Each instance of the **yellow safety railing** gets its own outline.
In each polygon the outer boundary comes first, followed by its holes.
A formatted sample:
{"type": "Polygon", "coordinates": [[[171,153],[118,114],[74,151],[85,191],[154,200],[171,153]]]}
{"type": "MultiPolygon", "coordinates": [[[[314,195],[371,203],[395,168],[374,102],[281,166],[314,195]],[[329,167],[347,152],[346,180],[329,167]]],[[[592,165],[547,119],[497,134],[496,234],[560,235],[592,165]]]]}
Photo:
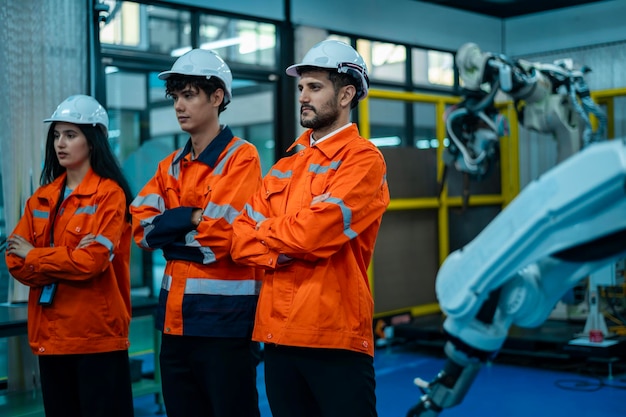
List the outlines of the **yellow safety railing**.
{"type": "MultiPolygon", "coordinates": [[[[617,88],[615,89],[610,89],[591,92],[591,96],[595,102],[602,106],[606,106],[606,113],[608,118],[607,129],[607,138],[615,138],[615,132],[613,116],[614,114],[614,98],[622,96],[626,96],[626,88],[617,88]]],[[[597,120],[593,115],[591,119],[593,130],[597,129],[597,120]]]]}
{"type": "MultiPolygon", "coordinates": [[[[444,140],[447,136],[444,115],[447,106],[457,104],[462,100],[458,97],[371,89],[366,100],[360,103],[359,120],[359,127],[362,137],[371,138],[370,122],[369,99],[382,99],[406,102],[414,102],[434,104],[435,108],[435,131],[438,142],[437,155],[437,179],[441,183],[444,171],[443,154],[445,148],[444,140]]],[[[501,139],[501,174],[502,194],[494,195],[472,195],[469,206],[492,205],[505,205],[512,200],[519,191],[519,181],[517,134],[517,119],[516,114],[511,104],[504,104],[505,112],[511,127],[510,137],[501,139]]],[[[448,211],[450,207],[461,207],[464,203],[461,196],[448,196],[447,186],[444,182],[440,197],[424,197],[395,199],[391,200],[388,210],[438,209],[439,263],[443,262],[449,252],[449,220],[448,211]]],[[[440,311],[437,303],[410,307],[410,311],[413,316],[434,313],[440,311]]],[[[370,264],[368,271],[371,289],[375,290],[372,264],[370,264]]],[[[396,312],[386,312],[379,314],[392,315],[396,312]]]]}
{"type": "MultiPolygon", "coordinates": [[[[444,169],[443,156],[446,133],[445,122],[443,116],[447,106],[456,104],[461,101],[460,97],[379,90],[373,89],[369,91],[368,98],[361,103],[359,118],[359,127],[362,137],[371,138],[370,124],[369,99],[383,99],[410,102],[430,103],[435,105],[435,131],[438,142],[437,155],[437,179],[441,182],[444,169]]],[[[501,139],[501,151],[502,165],[501,172],[502,194],[496,195],[472,195],[469,205],[507,205],[519,191],[519,180],[517,134],[517,119],[516,114],[511,104],[505,104],[506,115],[511,126],[511,133],[509,137],[501,139]]],[[[439,229],[439,245],[440,261],[441,263],[449,253],[448,207],[460,207],[464,204],[460,196],[448,196],[446,183],[440,197],[426,197],[391,200],[388,210],[438,209],[439,229]]]]}

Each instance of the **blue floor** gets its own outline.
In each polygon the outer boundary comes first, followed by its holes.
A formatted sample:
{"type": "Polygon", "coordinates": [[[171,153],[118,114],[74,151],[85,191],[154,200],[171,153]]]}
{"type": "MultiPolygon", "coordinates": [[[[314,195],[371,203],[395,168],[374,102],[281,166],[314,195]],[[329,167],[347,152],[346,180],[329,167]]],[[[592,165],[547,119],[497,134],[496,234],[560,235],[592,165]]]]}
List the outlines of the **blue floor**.
{"type": "MultiPolygon", "coordinates": [[[[535,416],[602,417],[626,417],[626,375],[617,373],[600,372],[601,376],[595,377],[583,366],[574,364],[560,367],[543,364],[538,366],[521,366],[498,360],[483,367],[462,403],[441,413],[441,417],[524,417],[535,416]]],[[[445,361],[439,354],[424,351],[406,345],[377,349],[375,358],[377,406],[379,417],[405,417],[408,410],[417,403],[421,392],[412,382],[416,376],[429,381],[439,372],[445,361]]],[[[157,416],[158,409],[153,396],[144,396],[135,399],[136,417],[157,416]]],[[[263,382],[264,367],[262,362],[258,369],[258,385],[262,417],[271,417],[263,382]]],[[[621,363],[613,367],[614,371],[623,372],[621,363]]]]}

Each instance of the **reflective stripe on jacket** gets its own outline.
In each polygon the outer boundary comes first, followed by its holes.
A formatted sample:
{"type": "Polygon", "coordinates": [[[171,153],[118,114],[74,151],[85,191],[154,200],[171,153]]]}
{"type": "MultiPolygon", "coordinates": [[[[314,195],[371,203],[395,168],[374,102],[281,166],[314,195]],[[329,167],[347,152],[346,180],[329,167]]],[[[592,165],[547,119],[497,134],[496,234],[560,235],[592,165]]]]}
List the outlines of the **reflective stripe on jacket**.
{"type": "Polygon", "coordinates": [[[196,159],[191,159],[191,140],[182,148],[160,162],[156,174],[137,195],[131,206],[135,243],[147,250],[161,249],[167,262],[160,292],[156,323],[157,328],[167,334],[178,335],[224,337],[249,337],[251,333],[259,290],[261,282],[254,268],[235,264],[230,255],[232,236],[232,221],[239,214],[248,198],[260,185],[261,177],[260,162],[256,148],[246,141],[234,136],[228,127],[223,127],[222,131],[196,159]],[[202,222],[196,229],[191,222],[191,214],[194,208],[203,208],[202,222]]]}
{"type": "Polygon", "coordinates": [[[348,349],[373,355],[374,349],[372,324],[373,304],[367,273],[382,216],[389,202],[385,163],[382,155],[374,145],[360,136],[356,125],[352,124],[313,147],[309,146],[310,130],[304,133],[290,149],[296,152],[278,161],[264,179],[261,190],[255,194],[241,216],[235,219],[232,255],[236,261],[266,268],[258,305],[253,339],[261,342],[295,346],[348,349]],[[326,200],[312,204],[313,198],[327,194],[326,200]]]}
{"type": "Polygon", "coordinates": [[[51,221],[66,175],[62,175],[50,184],[40,187],[27,201],[24,213],[13,233],[22,236],[35,246],[24,259],[14,255],[6,255],[7,265],[11,274],[19,281],[30,287],[28,306],[28,330],[30,346],[35,354],[75,354],[104,352],[128,349],[128,334],[131,315],[129,262],[131,235],[131,225],[126,219],[125,193],[113,180],[102,178],[90,170],[80,184],[61,204],[54,226],[54,247],[50,246],[51,221]],[[42,307],[38,302],[42,286],[58,281],[58,286],[51,307],[42,307]],[[75,249],[83,237],[90,233],[96,236],[96,241],[85,248],[75,249]]]}

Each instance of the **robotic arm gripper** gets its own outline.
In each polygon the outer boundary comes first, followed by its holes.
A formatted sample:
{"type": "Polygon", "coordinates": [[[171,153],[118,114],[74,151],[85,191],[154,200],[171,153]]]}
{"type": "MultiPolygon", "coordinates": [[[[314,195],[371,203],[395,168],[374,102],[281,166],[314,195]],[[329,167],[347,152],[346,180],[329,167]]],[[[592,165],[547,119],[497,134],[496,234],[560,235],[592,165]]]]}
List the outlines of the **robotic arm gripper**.
{"type": "Polygon", "coordinates": [[[418,378],[415,382],[424,391],[420,402],[408,412],[407,417],[436,416],[443,410],[459,404],[469,389],[483,363],[496,355],[503,344],[512,325],[529,328],[538,326],[546,320],[556,303],[564,293],[593,271],[624,256],[626,251],[626,140],[613,140],[593,144],[567,159],[530,184],[472,241],[461,249],[451,253],[441,266],[436,279],[436,290],[441,309],[447,316],[443,326],[447,339],[445,350],[448,359],[444,368],[430,384],[418,378]]]}

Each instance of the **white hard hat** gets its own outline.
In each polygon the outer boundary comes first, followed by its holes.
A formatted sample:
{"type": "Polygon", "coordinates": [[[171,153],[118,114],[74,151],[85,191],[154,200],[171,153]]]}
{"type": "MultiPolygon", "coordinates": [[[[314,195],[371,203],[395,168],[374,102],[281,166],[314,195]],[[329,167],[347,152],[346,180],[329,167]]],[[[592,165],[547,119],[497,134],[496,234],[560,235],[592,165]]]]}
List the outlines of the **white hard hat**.
{"type": "Polygon", "coordinates": [[[232,97],[232,74],[230,69],[223,59],[215,52],[211,50],[199,49],[193,49],[178,58],[173,65],[171,70],[162,72],[158,75],[159,79],[165,80],[171,75],[175,74],[193,76],[202,76],[208,79],[215,77],[223,82],[226,89],[224,103],[228,104],[232,97]]]}
{"type": "Polygon", "coordinates": [[[368,71],[366,63],[358,52],[351,46],[341,41],[328,39],[321,42],[313,46],[305,55],[301,63],[295,64],[290,66],[285,70],[288,75],[296,77],[298,73],[297,69],[300,67],[309,66],[330,69],[334,69],[341,73],[346,73],[351,75],[358,80],[358,100],[360,101],[367,96],[369,85],[368,71]]]}
{"type": "Polygon", "coordinates": [[[108,130],[109,120],[107,112],[101,104],[97,100],[90,96],[86,95],[72,95],[59,104],[56,109],[50,117],[44,120],[44,122],[66,122],[76,124],[88,124],[101,127],[106,137],[108,135],[108,130]]]}

